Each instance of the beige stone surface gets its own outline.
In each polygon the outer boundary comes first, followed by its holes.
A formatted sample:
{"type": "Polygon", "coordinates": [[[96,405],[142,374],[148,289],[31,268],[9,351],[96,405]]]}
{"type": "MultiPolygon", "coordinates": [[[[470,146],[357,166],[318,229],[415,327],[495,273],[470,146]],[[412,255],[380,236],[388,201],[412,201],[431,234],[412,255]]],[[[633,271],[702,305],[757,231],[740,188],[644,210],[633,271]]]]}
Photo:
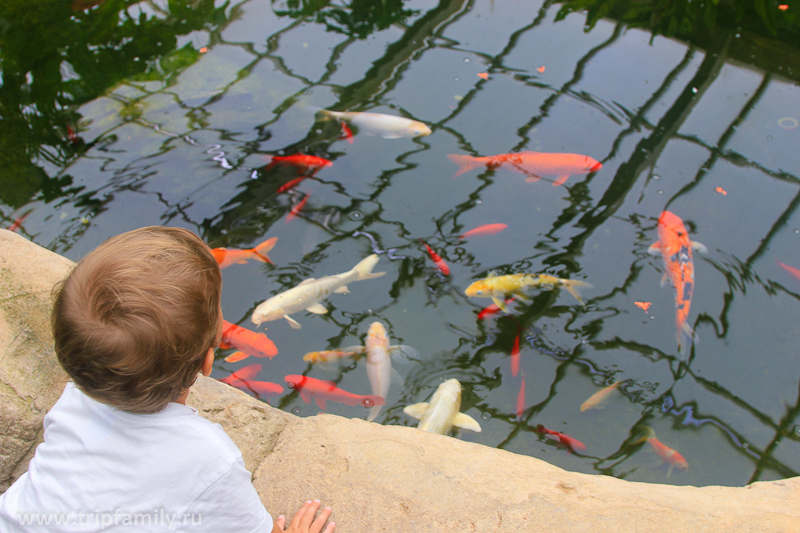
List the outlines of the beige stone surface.
{"type": "MultiPolygon", "coordinates": [[[[679,487],[628,482],[609,477],[567,472],[540,460],[405,427],[380,425],[328,415],[301,418],[275,409],[213,379],[200,378],[186,401],[204,416],[221,424],[241,449],[248,468],[254,473],[254,484],[271,514],[291,516],[305,499],[316,498],[333,507],[338,531],[352,533],[402,532],[616,532],[800,532],[800,478],[754,484],[743,488],[713,487],[679,487]]],[[[27,462],[41,432],[41,418],[61,393],[65,378],[55,361],[48,323],[51,287],[67,273],[72,263],[5,230],[0,232],[0,433],[0,492],[27,467],[27,462]]]]}

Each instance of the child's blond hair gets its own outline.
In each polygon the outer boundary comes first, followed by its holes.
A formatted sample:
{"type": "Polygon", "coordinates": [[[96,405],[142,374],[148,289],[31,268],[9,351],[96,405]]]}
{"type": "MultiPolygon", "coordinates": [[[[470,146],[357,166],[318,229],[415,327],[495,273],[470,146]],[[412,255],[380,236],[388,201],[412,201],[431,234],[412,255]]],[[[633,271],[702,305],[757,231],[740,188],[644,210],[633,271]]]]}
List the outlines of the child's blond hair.
{"type": "Polygon", "coordinates": [[[217,328],[222,318],[220,312],[221,276],[218,265],[204,242],[188,230],[155,226],[134,230],[109,239],[88,254],[59,286],[51,319],[57,357],[62,367],[84,393],[100,402],[128,412],[146,414],[160,412],[193,384],[210,347],[215,347],[217,328]]]}

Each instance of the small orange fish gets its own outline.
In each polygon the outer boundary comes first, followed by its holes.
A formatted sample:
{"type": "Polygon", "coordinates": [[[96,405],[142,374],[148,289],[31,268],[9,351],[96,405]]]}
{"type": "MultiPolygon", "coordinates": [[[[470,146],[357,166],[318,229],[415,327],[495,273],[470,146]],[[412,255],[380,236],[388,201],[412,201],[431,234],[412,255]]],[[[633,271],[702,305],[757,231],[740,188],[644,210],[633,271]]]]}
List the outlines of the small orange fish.
{"type": "Polygon", "coordinates": [[[716,192],[721,194],[723,195],[727,195],[727,193],[723,188],[718,186],[715,190],[716,192]]]}
{"type": "Polygon", "coordinates": [[[479,167],[484,166],[489,169],[503,167],[526,175],[526,181],[531,183],[539,180],[544,175],[555,175],[559,177],[551,184],[557,186],[564,184],[571,175],[600,171],[602,164],[589,156],[569,153],[545,153],[529,151],[518,152],[484,157],[474,157],[469,155],[449,154],[449,158],[460,167],[454,177],[479,167]]]}
{"type": "Polygon", "coordinates": [[[545,68],[546,67],[542,66],[537,69],[537,70],[539,73],[543,73],[545,72],[545,68]]]}
{"type": "Polygon", "coordinates": [[[445,261],[426,243],[420,238],[420,241],[426,248],[431,258],[436,265],[439,270],[445,275],[449,275],[450,271],[449,267],[445,261]]]}
{"type": "Polygon", "coordinates": [[[662,287],[669,279],[675,290],[676,319],[678,350],[682,352],[690,350],[692,342],[697,340],[697,336],[687,322],[694,290],[694,276],[693,249],[703,252],[707,251],[704,245],[690,240],[686,229],[680,217],[668,211],[664,211],[661,215],[658,222],[658,232],[659,240],[649,247],[648,253],[662,255],[665,270],[662,280],[662,287]]]}
{"type": "Polygon", "coordinates": [[[297,216],[307,202],[310,196],[310,192],[299,202],[297,204],[293,205],[285,219],[285,224],[287,224],[297,216]]]}
{"type": "MultiPolygon", "coordinates": [[[[501,311],[501,308],[496,304],[491,304],[479,312],[477,317],[479,320],[491,315],[495,314],[501,311]]],[[[504,303],[506,306],[514,300],[513,296],[511,298],[506,298],[504,303]]]]}
{"type": "Polygon", "coordinates": [[[265,171],[269,170],[278,165],[288,165],[296,167],[300,173],[307,172],[314,173],[320,169],[326,167],[330,167],[333,163],[329,160],[315,156],[300,154],[295,154],[288,156],[272,156],[269,164],[264,167],[265,171]]]}
{"type": "Polygon", "coordinates": [[[249,259],[253,259],[267,263],[272,263],[271,259],[266,255],[274,246],[278,239],[276,236],[265,241],[251,249],[229,249],[223,247],[210,250],[221,270],[235,264],[245,264],[249,259]]]}
{"type": "Polygon", "coordinates": [[[783,5],[779,5],[778,7],[781,11],[785,11],[788,10],[789,6],[785,4],[781,4],[783,5]]]}
{"type": "Polygon", "coordinates": [[[562,444],[568,447],[573,452],[577,450],[582,452],[586,451],[586,446],[581,442],[563,433],[548,429],[541,425],[538,425],[535,430],[536,432],[545,434],[554,437],[562,444]]]}
{"type": "Polygon", "coordinates": [[[279,194],[295,187],[305,179],[309,176],[301,176],[290,181],[283,185],[277,189],[276,194],[279,194]]]}
{"type": "Polygon", "coordinates": [[[385,404],[383,397],[375,395],[356,395],[339,388],[333,382],[300,375],[288,375],[284,377],[289,387],[298,391],[301,397],[306,404],[310,404],[312,396],[321,410],[325,410],[328,401],[333,401],[353,406],[357,405],[361,405],[365,407],[372,407],[385,404]]]}
{"type": "Polygon", "coordinates": [[[525,380],[523,375],[521,382],[520,388],[518,393],[516,405],[516,414],[518,418],[521,418],[524,412],[525,406],[525,380]]]}
{"type": "MultiPolygon", "coordinates": [[[[250,356],[262,358],[271,358],[277,355],[278,351],[274,343],[263,333],[258,333],[223,320],[223,328],[221,348],[234,348],[241,351],[250,356]]],[[[242,356],[239,360],[246,358],[242,356]]]]}
{"type": "Polygon", "coordinates": [[[647,312],[650,306],[652,305],[651,302],[647,302],[635,301],[635,305],[644,311],[647,312]]]}
{"type": "Polygon", "coordinates": [[[474,236],[495,235],[508,227],[506,224],[498,223],[492,224],[485,224],[468,231],[460,236],[461,240],[474,236]]]}
{"type": "Polygon", "coordinates": [[[688,470],[688,463],[684,457],[678,452],[662,443],[657,439],[654,431],[652,428],[646,427],[647,434],[640,440],[647,440],[651,445],[653,449],[659,456],[663,462],[669,464],[669,469],[667,475],[668,478],[674,468],[684,471],[688,470]]]}
{"type": "Polygon", "coordinates": [[[485,80],[488,80],[489,78],[489,77],[488,73],[483,72],[485,73],[480,73],[476,74],[479,75],[477,76],[485,80]]]}
{"type": "Polygon", "coordinates": [[[600,404],[622,383],[618,381],[613,384],[602,389],[596,392],[583,403],[580,408],[581,413],[591,409],[599,409],[603,408],[600,404]]]}
{"type": "Polygon", "coordinates": [[[516,377],[519,371],[520,365],[520,333],[518,330],[511,352],[511,368],[512,376],[516,377]]]}
{"type": "Polygon", "coordinates": [[[21,216],[14,221],[7,229],[10,231],[14,232],[22,227],[22,223],[32,211],[32,209],[26,212],[21,216]]]}
{"type": "Polygon", "coordinates": [[[241,368],[225,378],[218,380],[230,385],[237,381],[244,381],[249,380],[257,376],[262,370],[262,365],[258,364],[252,364],[241,368]]]}
{"type": "Polygon", "coordinates": [[[199,53],[203,54],[208,52],[208,48],[206,47],[202,47],[199,49],[199,53]]]}
{"type": "Polygon", "coordinates": [[[798,270],[798,269],[785,264],[779,261],[777,261],[778,265],[785,269],[785,270],[793,276],[798,279],[800,279],[800,270],[798,270]]]}

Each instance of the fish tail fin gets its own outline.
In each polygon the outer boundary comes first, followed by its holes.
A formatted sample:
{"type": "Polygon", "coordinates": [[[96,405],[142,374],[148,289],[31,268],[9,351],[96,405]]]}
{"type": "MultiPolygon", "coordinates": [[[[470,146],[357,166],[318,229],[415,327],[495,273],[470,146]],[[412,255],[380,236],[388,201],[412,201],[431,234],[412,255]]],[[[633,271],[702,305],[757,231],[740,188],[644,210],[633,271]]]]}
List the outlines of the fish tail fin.
{"type": "Polygon", "coordinates": [[[366,420],[370,422],[374,421],[377,418],[381,411],[385,402],[384,398],[380,396],[374,395],[367,395],[362,404],[366,407],[371,406],[370,412],[366,420]]]}
{"type": "Polygon", "coordinates": [[[677,330],[678,351],[681,353],[688,353],[691,349],[692,343],[696,344],[699,343],[699,337],[685,321],[680,324],[677,330]]]}
{"type": "Polygon", "coordinates": [[[378,254],[372,254],[357,264],[353,269],[358,275],[358,280],[363,280],[375,278],[383,276],[386,272],[372,273],[372,270],[379,260],[378,254]]]}
{"type": "Polygon", "coordinates": [[[314,106],[308,105],[308,109],[313,111],[317,115],[321,115],[321,119],[320,117],[319,120],[325,120],[338,119],[335,112],[325,109],[314,106]]]}
{"type": "Polygon", "coordinates": [[[560,280],[561,285],[565,287],[567,291],[571,294],[584,306],[586,302],[579,292],[579,287],[588,288],[594,287],[590,283],[578,280],[564,280],[560,280]]]}
{"type": "Polygon", "coordinates": [[[267,263],[272,263],[271,259],[269,258],[267,254],[275,245],[278,239],[277,237],[273,237],[268,239],[262,243],[256,246],[253,250],[256,259],[260,260],[267,263]]]}
{"type": "Polygon", "coordinates": [[[481,166],[480,162],[476,161],[476,158],[469,155],[459,154],[449,154],[448,157],[450,159],[460,167],[454,176],[455,177],[481,166]]]}
{"type": "Polygon", "coordinates": [[[656,436],[655,432],[652,428],[648,426],[644,426],[644,431],[642,435],[638,439],[633,442],[633,444],[637,444],[648,440],[656,436]]]}

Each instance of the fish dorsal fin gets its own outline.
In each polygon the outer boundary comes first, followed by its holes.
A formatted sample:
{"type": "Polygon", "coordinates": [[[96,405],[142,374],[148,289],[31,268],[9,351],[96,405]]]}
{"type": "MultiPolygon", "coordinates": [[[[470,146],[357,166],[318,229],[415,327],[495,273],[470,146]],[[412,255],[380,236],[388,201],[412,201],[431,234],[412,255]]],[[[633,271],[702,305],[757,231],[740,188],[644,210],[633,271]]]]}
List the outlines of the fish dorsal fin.
{"type": "Polygon", "coordinates": [[[328,309],[320,303],[316,303],[306,308],[306,311],[317,314],[326,314],[328,313],[328,309]]]}
{"type": "Polygon", "coordinates": [[[309,278],[304,280],[296,286],[299,287],[308,284],[316,280],[314,279],[316,278],[309,278]]]}
{"type": "Polygon", "coordinates": [[[477,421],[468,415],[463,413],[459,413],[455,415],[453,421],[453,425],[460,428],[465,429],[471,430],[477,432],[481,432],[481,428],[477,421]]]}
{"type": "Polygon", "coordinates": [[[336,293],[343,294],[348,294],[349,292],[348,286],[344,285],[340,287],[339,287],[332,292],[336,293]]]}
{"type": "Polygon", "coordinates": [[[428,408],[429,404],[425,402],[421,402],[423,403],[419,403],[407,406],[403,409],[404,413],[413,418],[420,419],[424,416],[425,413],[428,408]]]}

